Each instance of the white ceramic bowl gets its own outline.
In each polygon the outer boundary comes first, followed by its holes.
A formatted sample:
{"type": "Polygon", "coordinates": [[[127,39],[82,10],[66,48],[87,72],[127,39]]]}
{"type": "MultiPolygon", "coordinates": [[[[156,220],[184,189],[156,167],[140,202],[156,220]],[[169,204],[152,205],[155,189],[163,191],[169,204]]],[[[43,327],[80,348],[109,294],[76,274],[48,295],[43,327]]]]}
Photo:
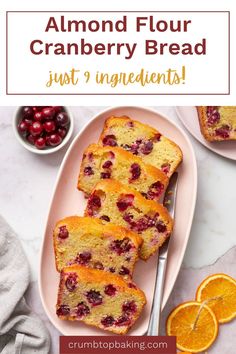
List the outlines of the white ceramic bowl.
{"type": "Polygon", "coordinates": [[[70,111],[67,107],[63,106],[63,108],[66,112],[68,115],[70,121],[70,125],[66,136],[62,141],[61,144],[58,145],[54,147],[45,147],[47,148],[41,150],[36,148],[32,145],[22,136],[18,130],[18,125],[21,118],[20,111],[21,113],[22,106],[21,106],[19,107],[18,107],[14,115],[13,120],[13,127],[15,135],[17,139],[23,147],[30,151],[31,152],[42,155],[47,155],[55,152],[61,149],[67,144],[70,139],[71,138],[74,127],[74,122],[73,117],[70,111]]]}

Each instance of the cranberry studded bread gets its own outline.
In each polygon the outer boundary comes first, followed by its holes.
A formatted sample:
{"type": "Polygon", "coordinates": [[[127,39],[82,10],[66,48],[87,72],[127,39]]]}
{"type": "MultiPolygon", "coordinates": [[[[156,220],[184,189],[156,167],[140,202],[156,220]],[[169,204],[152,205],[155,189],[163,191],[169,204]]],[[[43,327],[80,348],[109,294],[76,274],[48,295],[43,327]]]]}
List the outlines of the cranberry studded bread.
{"type": "Polygon", "coordinates": [[[125,227],[137,233],[142,237],[143,241],[140,253],[140,257],[146,260],[159,248],[170,235],[173,227],[173,222],[167,211],[162,205],[150,200],[146,200],[140,193],[124,185],[117,181],[111,180],[103,180],[97,184],[88,200],[87,206],[85,211],[85,215],[100,218],[102,217],[117,225],[125,227]]]}
{"type": "Polygon", "coordinates": [[[125,184],[129,185],[137,190],[148,199],[152,199],[158,201],[165,191],[169,180],[169,178],[160,170],[151,165],[145,164],[142,159],[120,148],[107,146],[103,147],[96,144],[92,144],[86,149],[81,166],[78,184],[78,188],[89,195],[100,179],[114,179],[120,181],[125,184]]]}
{"type": "Polygon", "coordinates": [[[205,139],[211,142],[215,141],[236,140],[236,106],[201,106],[197,107],[201,131],[205,139]]]}
{"type": "Polygon", "coordinates": [[[119,334],[125,334],[138,318],[146,302],[145,294],[137,288],[135,284],[130,282],[126,282],[122,277],[100,270],[93,269],[78,265],[74,265],[63,269],[60,280],[57,305],[57,314],[59,318],[64,320],[81,321],[89,325],[95,326],[104,330],[119,334]]]}
{"type": "Polygon", "coordinates": [[[99,144],[106,146],[118,146],[142,158],[145,163],[150,164],[165,172],[169,178],[177,168],[182,160],[182,153],[180,148],[175,143],[164,136],[159,132],[153,128],[140,122],[133,120],[126,116],[118,117],[112,116],[106,120],[104,128],[99,140],[99,144]]]}
{"type": "MultiPolygon", "coordinates": [[[[74,264],[78,264],[119,274],[127,277],[132,275],[134,266],[138,258],[138,252],[142,242],[142,238],[125,228],[119,227],[115,225],[109,224],[104,225],[101,220],[87,217],[71,216],[59,221],[56,226],[54,232],[54,246],[57,271],[61,271],[65,267],[74,264]]],[[[105,220],[110,221],[106,216],[105,220]]]]}

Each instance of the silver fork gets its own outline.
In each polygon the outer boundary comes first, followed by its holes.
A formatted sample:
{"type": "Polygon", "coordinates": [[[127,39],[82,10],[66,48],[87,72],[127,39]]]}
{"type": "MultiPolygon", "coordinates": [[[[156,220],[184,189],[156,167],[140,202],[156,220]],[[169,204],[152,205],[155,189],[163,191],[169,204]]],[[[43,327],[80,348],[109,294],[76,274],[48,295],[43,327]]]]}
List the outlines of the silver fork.
{"type": "MultiPolygon", "coordinates": [[[[149,322],[149,323],[146,335],[151,336],[159,335],[161,309],[163,294],[164,282],[165,280],[166,266],[168,254],[169,244],[171,237],[170,237],[159,250],[159,254],[157,260],[157,267],[154,292],[153,300],[149,322]]],[[[166,191],[164,199],[163,204],[167,209],[171,217],[174,219],[177,188],[178,173],[175,172],[170,179],[168,187],[166,191]]]]}

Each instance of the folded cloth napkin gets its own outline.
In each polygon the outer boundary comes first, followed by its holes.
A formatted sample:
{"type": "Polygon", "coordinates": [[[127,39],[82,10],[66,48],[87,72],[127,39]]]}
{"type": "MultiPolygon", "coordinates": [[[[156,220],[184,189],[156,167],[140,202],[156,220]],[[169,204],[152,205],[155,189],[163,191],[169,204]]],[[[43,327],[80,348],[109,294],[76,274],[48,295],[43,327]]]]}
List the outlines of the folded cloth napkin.
{"type": "Polygon", "coordinates": [[[29,284],[30,276],[29,265],[19,240],[14,232],[9,226],[4,219],[0,215],[0,354],[31,354],[36,353],[41,354],[45,354],[49,353],[50,345],[50,338],[48,332],[43,323],[29,308],[25,301],[24,296],[29,284]]]}

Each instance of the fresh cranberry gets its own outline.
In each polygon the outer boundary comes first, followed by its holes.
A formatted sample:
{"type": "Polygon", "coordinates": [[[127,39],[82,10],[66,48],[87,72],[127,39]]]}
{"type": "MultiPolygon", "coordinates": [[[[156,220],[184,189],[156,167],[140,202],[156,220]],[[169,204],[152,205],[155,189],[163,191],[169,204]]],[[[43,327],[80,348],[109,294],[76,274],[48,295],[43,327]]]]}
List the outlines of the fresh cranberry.
{"type": "Polygon", "coordinates": [[[55,119],[55,123],[59,126],[64,127],[67,125],[68,125],[69,122],[69,118],[67,113],[65,112],[61,112],[57,114],[55,119]]]}
{"type": "Polygon", "coordinates": [[[33,108],[29,106],[25,106],[24,108],[23,106],[22,113],[23,117],[26,118],[32,119],[34,114],[33,108]]]}
{"type": "Polygon", "coordinates": [[[230,134],[229,135],[230,127],[227,125],[223,125],[223,126],[215,130],[216,137],[217,136],[219,136],[223,138],[224,139],[225,139],[229,138],[230,134]]]}
{"type": "Polygon", "coordinates": [[[54,122],[54,121],[49,120],[45,122],[43,126],[45,131],[49,133],[53,132],[54,130],[55,132],[56,126],[54,122]]]}
{"type": "Polygon", "coordinates": [[[101,172],[100,176],[102,180],[103,179],[109,179],[111,177],[111,173],[109,172],[101,172]]]}
{"type": "Polygon", "coordinates": [[[53,107],[47,107],[43,108],[41,112],[42,112],[42,115],[45,120],[52,120],[54,118],[55,112],[53,107]]]}
{"type": "Polygon", "coordinates": [[[105,269],[104,268],[103,264],[100,262],[98,261],[94,263],[93,268],[101,270],[105,269]]]}
{"type": "Polygon", "coordinates": [[[130,206],[132,206],[134,199],[134,195],[132,194],[123,194],[119,199],[116,204],[117,204],[118,209],[123,212],[124,211],[130,206]]]}
{"type": "Polygon", "coordinates": [[[171,167],[169,163],[164,163],[163,165],[162,163],[161,169],[163,173],[168,174],[170,171],[170,167],[171,167]]]}
{"type": "Polygon", "coordinates": [[[62,137],[60,138],[64,138],[67,134],[67,129],[62,127],[60,127],[57,129],[57,133],[62,137]]]}
{"type": "Polygon", "coordinates": [[[115,268],[114,267],[110,267],[109,270],[111,273],[115,273],[115,268]]]}
{"type": "Polygon", "coordinates": [[[114,296],[116,293],[117,289],[111,284],[110,284],[106,286],[104,292],[106,295],[110,296],[114,296]]]}
{"type": "Polygon", "coordinates": [[[108,160],[107,161],[106,160],[102,166],[102,168],[109,168],[113,165],[112,161],[108,160]]]}
{"type": "Polygon", "coordinates": [[[129,239],[127,238],[125,238],[121,240],[116,240],[112,241],[111,246],[110,244],[110,249],[114,251],[119,255],[123,254],[121,253],[125,253],[129,252],[132,247],[132,246],[129,239]]]}
{"type": "Polygon", "coordinates": [[[101,304],[102,302],[102,296],[100,292],[95,290],[90,290],[86,295],[89,302],[92,306],[97,306],[101,304]]]}
{"type": "Polygon", "coordinates": [[[36,138],[34,142],[34,144],[37,149],[41,149],[45,148],[46,143],[46,139],[42,137],[38,137],[40,138],[36,138]]]}
{"type": "Polygon", "coordinates": [[[88,166],[84,168],[84,175],[89,176],[94,174],[94,172],[91,166],[88,166]]]}
{"type": "Polygon", "coordinates": [[[115,323],[116,326],[129,326],[131,324],[131,320],[128,316],[122,315],[124,316],[120,316],[115,323]]]}
{"type": "Polygon", "coordinates": [[[133,163],[130,168],[130,173],[131,171],[132,176],[131,180],[135,180],[139,178],[141,173],[141,169],[139,164],[135,163],[133,163]]]}
{"type": "Polygon", "coordinates": [[[105,327],[109,327],[111,326],[115,323],[115,319],[111,316],[107,316],[105,317],[101,320],[101,324],[105,327]]]}
{"type": "Polygon", "coordinates": [[[64,239],[68,238],[69,234],[68,230],[67,230],[66,226],[61,226],[60,228],[59,226],[59,231],[58,236],[59,238],[64,239]]]}
{"type": "Polygon", "coordinates": [[[79,302],[76,308],[76,311],[77,317],[81,318],[89,314],[90,313],[90,309],[89,308],[84,302],[80,302],[80,304],[79,302]]]}
{"type": "Polygon", "coordinates": [[[33,145],[35,144],[35,140],[36,138],[31,134],[30,133],[27,137],[28,142],[33,145]]]}
{"type": "Polygon", "coordinates": [[[129,275],[130,273],[129,269],[126,267],[122,266],[120,269],[119,274],[122,275],[129,275]]]}
{"type": "Polygon", "coordinates": [[[56,312],[58,316],[65,316],[70,314],[70,307],[67,305],[61,305],[57,310],[57,312],[56,312]]]}
{"type": "Polygon", "coordinates": [[[45,138],[46,142],[46,146],[50,146],[50,135],[46,135],[45,138]]]}
{"type": "Polygon", "coordinates": [[[76,288],[78,283],[77,280],[77,274],[75,273],[71,273],[67,278],[65,282],[65,285],[69,292],[73,292],[76,288]]]}
{"type": "Polygon", "coordinates": [[[54,106],[53,109],[55,113],[58,113],[62,111],[62,106],[54,106]]]}
{"type": "Polygon", "coordinates": [[[166,231],[167,229],[166,225],[161,221],[159,221],[156,225],[156,227],[158,231],[158,232],[162,233],[166,231]]]}
{"type": "Polygon", "coordinates": [[[153,142],[151,141],[146,141],[148,142],[144,142],[140,149],[141,153],[145,155],[146,155],[150,154],[153,149],[153,142]]]}
{"type": "Polygon", "coordinates": [[[93,216],[96,212],[101,206],[101,201],[100,197],[95,194],[92,194],[89,199],[88,202],[87,208],[89,216],[93,216]]]}
{"type": "Polygon", "coordinates": [[[50,145],[54,147],[55,146],[59,145],[62,141],[62,139],[60,135],[58,134],[51,134],[49,139],[50,145]]]}
{"type": "Polygon", "coordinates": [[[22,133],[29,131],[28,130],[28,125],[24,120],[20,122],[18,126],[19,131],[22,133]]]}
{"type": "Polygon", "coordinates": [[[84,265],[88,263],[91,259],[92,257],[90,252],[86,251],[84,252],[79,254],[76,258],[76,263],[82,264],[84,265]]]}
{"type": "Polygon", "coordinates": [[[104,137],[103,140],[103,145],[106,146],[117,146],[117,143],[115,135],[108,135],[104,137]]]}
{"type": "Polygon", "coordinates": [[[33,136],[37,136],[41,134],[43,130],[43,125],[39,122],[35,121],[35,123],[34,121],[30,127],[30,132],[33,136]]]}
{"type": "Polygon", "coordinates": [[[136,305],[135,301],[128,301],[124,303],[122,307],[122,311],[126,314],[130,315],[135,313],[137,310],[137,305],[136,305]]]}
{"type": "Polygon", "coordinates": [[[105,221],[110,222],[110,218],[106,215],[102,215],[100,218],[100,219],[105,221]]]}
{"type": "Polygon", "coordinates": [[[33,117],[35,121],[37,121],[41,122],[43,120],[43,116],[42,112],[37,111],[35,112],[33,117]]]}

